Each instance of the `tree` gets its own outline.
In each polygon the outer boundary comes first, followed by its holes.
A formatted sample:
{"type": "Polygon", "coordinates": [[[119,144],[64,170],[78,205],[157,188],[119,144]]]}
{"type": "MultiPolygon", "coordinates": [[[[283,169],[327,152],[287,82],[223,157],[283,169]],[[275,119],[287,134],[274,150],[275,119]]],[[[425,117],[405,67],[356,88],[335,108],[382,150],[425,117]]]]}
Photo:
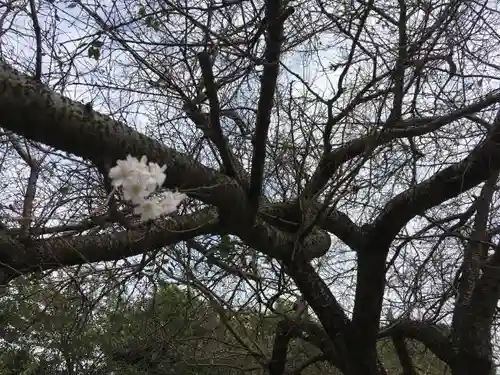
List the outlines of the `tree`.
{"type": "MultiPolygon", "coordinates": [[[[331,354],[327,336],[314,319],[305,322],[316,334],[309,337],[300,332],[297,321],[283,319],[283,315],[272,313],[262,316],[249,310],[233,314],[233,320],[240,322],[230,330],[206,301],[172,285],[163,285],[153,294],[132,299],[109,295],[104,299],[99,299],[99,293],[82,295],[80,291],[70,286],[55,289],[58,284],[41,286],[33,282],[29,287],[18,285],[18,291],[31,290],[30,294],[21,298],[2,298],[1,304],[6,324],[3,337],[9,339],[0,343],[0,374],[107,374],[118,373],[130,375],[155,374],[238,374],[242,372],[260,374],[262,370],[247,353],[243,344],[237,339],[247,337],[271,348],[276,327],[285,328],[285,335],[274,340],[287,339],[287,360],[289,368],[299,369],[306,375],[318,373],[337,375],[338,371],[327,361],[322,363],[318,360],[325,357],[324,352],[331,354]],[[60,314],[63,306],[66,314],[60,314]]],[[[440,374],[443,370],[443,364],[426,350],[411,343],[410,351],[416,367],[430,374],[440,374]]],[[[397,373],[399,365],[394,348],[387,340],[379,342],[379,353],[388,373],[397,373]]],[[[283,306],[289,305],[284,301],[283,306]]]]}
{"type": "MultiPolygon", "coordinates": [[[[323,351],[324,358],[346,374],[385,374],[377,352],[377,341],[388,336],[394,342],[404,373],[416,373],[406,340],[416,339],[450,367],[453,375],[490,373],[493,369],[493,342],[500,285],[495,274],[500,255],[498,248],[497,181],[500,164],[500,115],[495,115],[500,97],[496,84],[497,11],[486,3],[401,0],[391,5],[359,0],[332,5],[320,0],[295,2],[281,0],[205,2],[152,1],[144,4],[122,0],[110,4],[71,2],[25,3],[12,2],[4,9],[0,75],[0,122],[4,130],[2,172],[4,195],[1,256],[3,285],[20,276],[68,268],[76,280],[98,285],[105,273],[114,289],[133,278],[144,281],[175,280],[195,288],[211,301],[219,315],[253,304],[255,310],[272,309],[278,298],[301,294],[322,326],[296,320],[295,334],[305,335],[323,351]],[[182,190],[190,197],[177,216],[139,224],[130,208],[110,186],[108,168],[129,154],[167,165],[165,188],[182,190]],[[77,101],[75,91],[89,99],[87,105],[77,101]]],[[[288,345],[275,346],[272,353],[246,346],[253,359],[273,375],[284,372],[288,345]]],[[[289,319],[277,326],[275,345],[289,342],[279,340],[289,319]]]]}

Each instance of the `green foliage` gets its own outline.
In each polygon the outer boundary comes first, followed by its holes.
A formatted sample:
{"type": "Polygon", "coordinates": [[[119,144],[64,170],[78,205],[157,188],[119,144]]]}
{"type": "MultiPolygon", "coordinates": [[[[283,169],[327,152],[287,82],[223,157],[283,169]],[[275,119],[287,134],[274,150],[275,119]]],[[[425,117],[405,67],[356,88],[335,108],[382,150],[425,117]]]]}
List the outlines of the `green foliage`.
{"type": "Polygon", "coordinates": [[[227,235],[223,235],[222,234],[220,243],[218,248],[219,252],[219,254],[225,258],[227,258],[233,249],[233,245],[232,245],[230,237],[227,235]]]}
{"type": "Polygon", "coordinates": [[[146,11],[144,5],[141,4],[139,7],[138,15],[141,17],[145,17],[146,15],[146,11]]]}
{"type": "MultiPolygon", "coordinates": [[[[213,310],[212,305],[192,291],[163,283],[150,295],[134,299],[124,299],[119,293],[107,294],[105,298],[89,298],[98,296],[98,290],[93,296],[82,298],[81,292],[73,283],[59,289],[26,284],[21,287],[29,298],[12,293],[0,300],[0,319],[4,328],[2,337],[9,340],[0,344],[0,375],[58,374],[68,372],[79,375],[95,373],[101,375],[115,373],[123,375],[201,375],[216,374],[225,375],[240,374],[244,370],[250,374],[262,374],[261,366],[248,354],[248,348],[255,350],[257,344],[268,356],[272,351],[276,324],[292,311],[292,302],[279,299],[275,305],[278,313],[263,315],[249,309],[221,316],[213,310]],[[233,329],[231,333],[221,319],[226,319],[233,329]],[[234,333],[238,336],[243,343],[235,338],[234,333]]],[[[441,374],[444,368],[442,363],[414,342],[409,342],[408,347],[421,374],[441,374]]],[[[320,354],[319,350],[305,340],[295,339],[290,342],[287,363],[288,368],[296,368],[309,359],[320,354]]],[[[401,370],[390,340],[380,341],[379,352],[389,374],[399,374],[401,370]]],[[[306,375],[325,374],[337,375],[337,370],[327,363],[317,363],[302,371],[306,375]]]]}
{"type": "MultiPolygon", "coordinates": [[[[406,345],[413,362],[414,367],[416,368],[419,374],[432,375],[441,375],[446,374],[446,365],[428,350],[419,342],[412,340],[405,340],[406,345]]],[[[402,369],[399,360],[396,355],[394,346],[391,339],[383,339],[378,342],[378,350],[381,361],[388,374],[402,374],[402,369]]]]}
{"type": "Polygon", "coordinates": [[[176,287],[166,285],[158,290],[151,298],[136,306],[126,316],[116,311],[121,317],[111,316],[113,334],[112,339],[105,348],[105,353],[109,361],[123,372],[127,374],[187,374],[225,374],[238,373],[231,370],[224,370],[224,366],[230,364],[223,361],[226,349],[225,345],[219,345],[215,340],[225,341],[224,330],[219,323],[218,316],[210,309],[209,305],[197,298],[190,297],[189,293],[183,291],[176,287]]]}
{"type": "Polygon", "coordinates": [[[12,348],[4,351],[0,357],[0,373],[3,375],[17,375],[21,374],[28,375],[32,373],[38,367],[36,362],[29,354],[27,350],[20,349],[16,350],[12,348]]]}
{"type": "Polygon", "coordinates": [[[160,29],[160,21],[156,19],[152,16],[147,16],[145,20],[147,26],[151,28],[155,31],[159,31],[160,29]]]}
{"type": "Polygon", "coordinates": [[[98,40],[94,40],[94,41],[90,43],[87,51],[88,53],[88,57],[91,58],[95,59],[96,61],[99,60],[99,59],[101,55],[101,47],[103,46],[103,42],[102,42],[98,40]]]}
{"type": "Polygon", "coordinates": [[[161,23],[159,19],[156,17],[152,15],[147,15],[146,9],[144,5],[140,3],[138,11],[138,15],[139,17],[144,18],[145,24],[147,27],[152,29],[157,32],[160,31],[160,27],[161,23]]]}

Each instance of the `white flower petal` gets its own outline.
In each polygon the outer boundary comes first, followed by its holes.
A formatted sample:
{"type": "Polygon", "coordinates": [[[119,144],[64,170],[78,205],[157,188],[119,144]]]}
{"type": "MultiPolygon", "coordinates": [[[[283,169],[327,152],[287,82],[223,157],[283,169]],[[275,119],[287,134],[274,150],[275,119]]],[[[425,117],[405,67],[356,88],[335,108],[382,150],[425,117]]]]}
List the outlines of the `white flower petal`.
{"type": "Polygon", "coordinates": [[[164,172],[166,170],[166,166],[164,166],[160,167],[157,163],[151,163],[150,161],[149,166],[149,171],[151,178],[157,186],[162,186],[166,178],[166,176],[164,172]]]}
{"type": "Polygon", "coordinates": [[[177,209],[180,203],[187,197],[185,194],[177,192],[167,191],[165,194],[165,199],[159,203],[162,207],[165,214],[169,214],[175,212],[177,209]]]}
{"type": "Polygon", "coordinates": [[[141,221],[148,221],[157,218],[163,214],[162,208],[159,204],[158,200],[154,199],[150,199],[148,200],[144,200],[141,204],[134,208],[134,213],[140,215],[141,215],[141,221]]]}

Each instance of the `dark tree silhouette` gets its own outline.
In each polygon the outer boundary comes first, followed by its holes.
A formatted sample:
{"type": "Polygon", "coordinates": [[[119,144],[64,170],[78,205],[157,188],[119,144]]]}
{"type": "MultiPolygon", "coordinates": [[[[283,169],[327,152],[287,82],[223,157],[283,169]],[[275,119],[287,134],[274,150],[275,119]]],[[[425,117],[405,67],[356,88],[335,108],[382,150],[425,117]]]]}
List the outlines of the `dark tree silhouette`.
{"type": "Polygon", "coordinates": [[[268,0],[264,1],[180,2],[168,0],[143,4],[121,0],[107,6],[83,2],[38,4],[33,0],[27,10],[12,3],[6,4],[0,71],[0,120],[5,158],[5,203],[23,193],[23,200],[4,205],[0,255],[3,285],[22,275],[99,262],[112,262],[139,255],[150,256],[134,265],[140,269],[167,247],[178,250],[177,261],[185,266],[182,277],[209,296],[217,290],[216,284],[195,282],[196,266],[203,262],[248,285],[257,304],[273,309],[273,302],[296,287],[319,321],[284,318],[277,328],[272,354],[257,360],[273,375],[285,372],[288,341],[305,334],[324,354],[315,360],[328,360],[346,375],[385,374],[377,353],[378,339],[391,337],[405,374],[417,373],[405,343],[410,339],[419,341],[450,367],[453,375],[485,375],[493,371],[493,340],[500,289],[497,214],[497,183],[500,166],[500,92],[497,87],[499,37],[495,30],[500,19],[492,4],[457,1],[340,2],[268,0]],[[145,224],[138,223],[130,208],[111,190],[107,175],[110,165],[130,154],[167,165],[164,188],[179,189],[191,198],[177,215],[145,224]],[[33,61],[28,63],[12,49],[23,17],[31,20],[33,61]],[[74,50],[63,54],[61,36],[73,21],[90,24],[73,40],[74,50]],[[19,164],[28,167],[27,185],[16,190],[7,179],[19,164]],[[149,112],[134,118],[124,106],[133,106],[136,97],[149,112]],[[73,86],[94,101],[81,104],[70,91],[73,86]],[[93,82],[85,83],[84,65],[91,59],[98,61],[88,70],[93,82]],[[396,318],[381,319],[390,304],[397,311],[396,318]],[[191,249],[201,258],[192,264],[191,249]]]}

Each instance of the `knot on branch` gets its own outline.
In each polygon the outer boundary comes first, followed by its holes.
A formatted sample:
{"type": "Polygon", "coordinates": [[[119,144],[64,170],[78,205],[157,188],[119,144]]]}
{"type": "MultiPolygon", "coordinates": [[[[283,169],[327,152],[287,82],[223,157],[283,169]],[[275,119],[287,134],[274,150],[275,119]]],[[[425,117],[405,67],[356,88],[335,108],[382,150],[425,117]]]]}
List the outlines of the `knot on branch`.
{"type": "Polygon", "coordinates": [[[318,229],[314,229],[311,234],[307,236],[304,240],[303,245],[303,249],[304,253],[308,259],[312,259],[320,257],[326,254],[329,249],[331,245],[331,238],[328,232],[324,230],[318,229]]]}

